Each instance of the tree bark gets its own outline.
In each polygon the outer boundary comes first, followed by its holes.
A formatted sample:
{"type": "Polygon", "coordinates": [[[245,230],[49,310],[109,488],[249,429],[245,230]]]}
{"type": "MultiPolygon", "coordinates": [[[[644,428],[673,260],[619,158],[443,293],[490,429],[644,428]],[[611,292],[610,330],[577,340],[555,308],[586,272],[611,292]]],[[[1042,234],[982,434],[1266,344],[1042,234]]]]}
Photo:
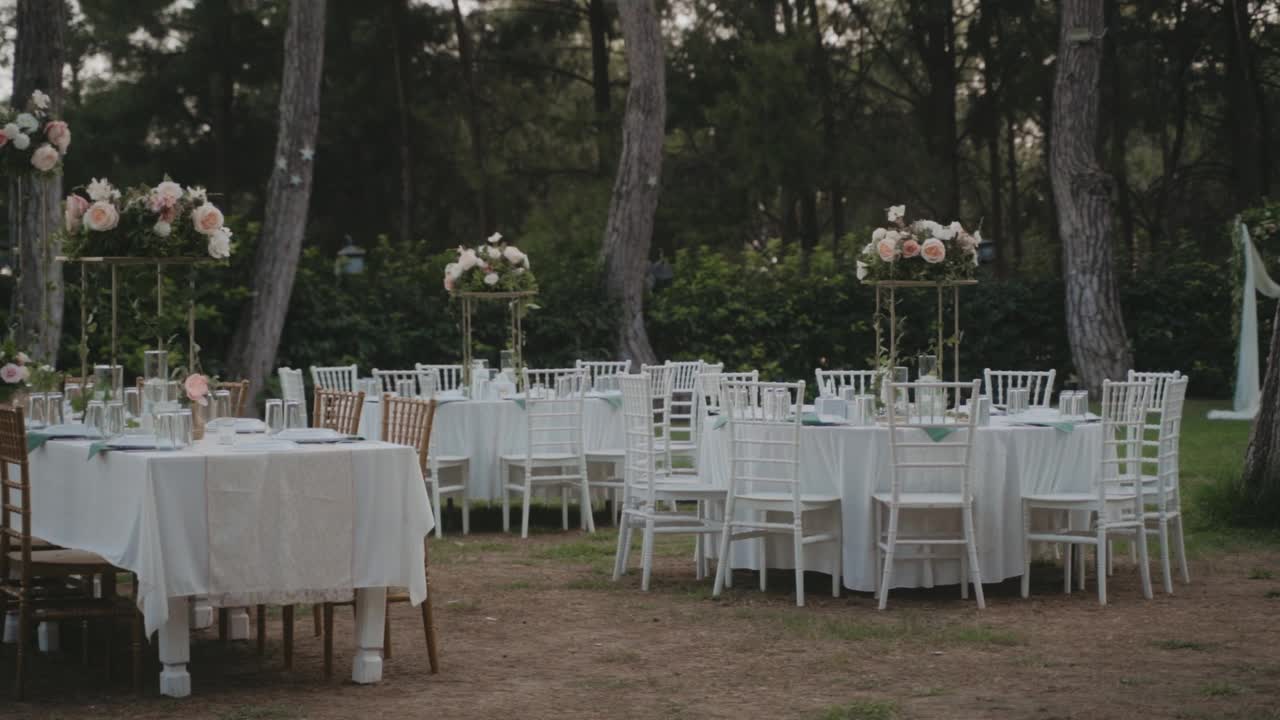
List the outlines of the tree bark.
{"type": "Polygon", "coordinates": [[[620,313],[617,346],[619,356],[636,364],[657,362],[644,325],[643,305],[649,252],[660,191],[666,111],[664,59],[660,21],[652,0],[633,0],[618,4],[630,80],[623,123],[622,149],[612,194],[603,246],[608,285],[619,303],[620,313]]]}
{"type": "Polygon", "coordinates": [[[1083,384],[1092,394],[1100,391],[1103,380],[1123,378],[1132,361],[1120,307],[1112,257],[1111,179],[1100,167],[1096,154],[1099,123],[1099,86],[1104,28],[1104,0],[1064,0],[1061,5],[1061,20],[1052,113],[1053,132],[1050,153],[1050,174],[1063,248],[1068,333],[1074,365],[1083,384]]]}
{"type": "MultiPolygon", "coordinates": [[[[64,287],[60,263],[53,259],[61,253],[61,244],[56,234],[62,223],[61,201],[62,189],[61,171],[45,178],[32,173],[11,177],[9,187],[9,212],[10,234],[18,277],[14,292],[12,316],[17,323],[16,341],[39,361],[55,363],[62,328],[64,287]]],[[[12,101],[15,108],[24,108],[34,90],[41,90],[51,97],[50,116],[60,117],[63,101],[62,72],[65,59],[64,36],[67,24],[64,2],[49,0],[18,0],[17,9],[12,101]]]]}
{"type": "MultiPolygon", "coordinates": [[[[1021,230],[1021,218],[1017,148],[1017,124],[1010,110],[1006,120],[1006,159],[1010,190],[1007,228],[1009,245],[1013,253],[1012,272],[1016,273],[1020,269],[1023,253],[1021,230]]],[[[1009,251],[997,247],[997,252],[1004,253],[1009,251]]],[[[997,237],[997,242],[1005,239],[997,237]]]]}
{"type": "Polygon", "coordinates": [[[256,396],[274,364],[294,282],[306,227],[312,184],[313,161],[303,156],[303,150],[314,150],[318,127],[324,52],[326,0],[292,0],[285,38],[276,153],[267,191],[265,215],[255,257],[251,300],[246,304],[231,349],[230,366],[251,382],[251,392],[256,396]]]}
{"type": "Polygon", "coordinates": [[[597,153],[597,170],[603,176],[608,172],[613,144],[610,129],[611,122],[610,118],[611,102],[609,70],[609,52],[608,41],[609,21],[604,0],[588,0],[588,19],[591,42],[592,81],[597,153]]]}
{"type": "Polygon", "coordinates": [[[466,116],[477,186],[477,207],[482,235],[486,237],[493,232],[495,223],[491,211],[489,181],[486,167],[487,151],[486,139],[480,117],[479,98],[474,71],[475,64],[474,50],[458,0],[453,0],[453,16],[459,49],[459,60],[461,64],[466,88],[466,116]]]}
{"type": "Polygon", "coordinates": [[[1243,485],[1248,503],[1259,510],[1258,516],[1269,517],[1271,523],[1275,522],[1275,510],[1280,500],[1280,304],[1277,304],[1266,372],[1261,390],[1260,406],[1252,427],[1243,470],[1243,485]]]}
{"type": "Polygon", "coordinates": [[[407,75],[409,56],[401,37],[401,27],[408,13],[407,0],[394,0],[391,10],[392,53],[399,135],[398,142],[400,173],[400,195],[397,234],[400,242],[407,247],[412,238],[413,198],[413,183],[409,102],[408,98],[409,86],[407,75]]]}

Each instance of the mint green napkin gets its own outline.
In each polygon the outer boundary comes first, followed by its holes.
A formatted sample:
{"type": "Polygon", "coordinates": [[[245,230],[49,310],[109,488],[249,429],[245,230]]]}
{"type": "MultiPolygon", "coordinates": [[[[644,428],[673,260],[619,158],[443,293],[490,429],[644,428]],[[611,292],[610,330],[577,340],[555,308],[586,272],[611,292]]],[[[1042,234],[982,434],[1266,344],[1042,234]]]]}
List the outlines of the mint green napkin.
{"type": "Polygon", "coordinates": [[[27,449],[29,453],[42,447],[47,443],[51,436],[45,433],[29,431],[27,433],[27,449]]]}
{"type": "Polygon", "coordinates": [[[589,397],[604,400],[614,409],[621,409],[623,402],[621,392],[617,393],[594,393],[588,396],[589,397]]]}
{"type": "Polygon", "coordinates": [[[954,428],[942,427],[930,427],[922,429],[929,436],[932,441],[938,442],[944,439],[956,431],[954,428]]]}
{"type": "Polygon", "coordinates": [[[807,426],[827,426],[840,425],[841,423],[824,421],[816,412],[804,412],[801,417],[801,424],[807,426]]]}
{"type": "Polygon", "coordinates": [[[1033,421],[1029,422],[1022,422],[1018,424],[1029,426],[1042,427],[1050,427],[1064,433],[1070,433],[1074,431],[1075,427],[1075,423],[1064,421],[1033,421]]]}
{"type": "Polygon", "coordinates": [[[110,448],[108,446],[109,440],[101,440],[91,443],[86,460],[91,460],[101,453],[106,451],[110,448]]]}
{"type": "Polygon", "coordinates": [[[509,397],[508,399],[516,403],[522,410],[526,407],[525,403],[525,399],[521,397],[509,397]]]}
{"type": "Polygon", "coordinates": [[[722,428],[726,425],[728,421],[728,417],[722,415],[716,417],[712,425],[712,430],[718,430],[722,428]]]}

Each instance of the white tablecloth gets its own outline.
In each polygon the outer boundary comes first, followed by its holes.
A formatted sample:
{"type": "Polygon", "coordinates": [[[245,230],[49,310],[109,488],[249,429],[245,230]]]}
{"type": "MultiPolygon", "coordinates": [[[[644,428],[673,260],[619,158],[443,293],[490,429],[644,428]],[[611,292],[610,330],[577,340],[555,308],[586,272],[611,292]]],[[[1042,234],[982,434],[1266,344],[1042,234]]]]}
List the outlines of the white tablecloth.
{"type": "MultiPolygon", "coordinates": [[[[182,452],[107,452],[87,461],[89,442],[53,440],[32,454],[32,533],[59,545],[96,552],[119,567],[137,573],[140,587],[139,601],[149,635],[169,618],[169,599],[197,595],[306,590],[324,592],[389,586],[408,587],[416,603],[426,597],[422,540],[435,526],[415,452],[411,448],[376,442],[312,445],[271,453],[235,453],[206,440],[182,452]],[[221,464],[234,464],[247,475],[270,480],[271,472],[256,472],[273,466],[282,471],[292,464],[289,457],[306,466],[319,457],[332,461],[336,479],[349,486],[350,494],[328,497],[322,517],[307,517],[307,502],[282,509],[279,502],[256,502],[271,495],[271,484],[249,482],[236,489],[220,485],[223,491],[248,493],[245,499],[221,510],[210,507],[209,480],[221,464]],[[233,531],[255,532],[265,542],[241,560],[276,568],[282,575],[249,566],[211,576],[211,552],[233,531]],[[303,566],[282,571],[288,565],[321,562],[317,554],[328,549],[309,548],[320,525],[326,533],[349,532],[350,538],[330,538],[336,545],[349,547],[349,571],[323,579],[303,566]],[[210,518],[230,518],[237,515],[235,528],[210,528],[210,518]],[[264,576],[285,585],[279,588],[261,584],[264,576]],[[326,524],[344,516],[351,518],[347,526],[326,524]],[[297,588],[299,581],[314,582],[318,587],[297,588]],[[345,512],[333,506],[344,502],[349,506],[345,512]]],[[[334,482],[317,483],[309,490],[304,482],[292,485],[291,493],[331,492],[334,482]]]]}
{"type": "MultiPolygon", "coordinates": [[[[980,565],[984,582],[998,582],[1023,573],[1021,498],[1022,492],[1087,491],[1099,464],[1101,426],[1080,424],[1070,433],[1051,428],[1016,426],[997,416],[990,426],[977,429],[974,450],[975,521],[980,565]]],[[[873,591],[875,582],[875,529],[871,495],[891,490],[891,457],[887,427],[805,426],[801,430],[800,480],[804,492],[834,494],[841,498],[844,586],[855,591],[873,591]]],[[[709,421],[700,452],[700,471],[708,480],[728,487],[728,428],[714,429],[709,421]]],[[[922,562],[895,562],[894,581],[895,587],[918,587],[927,585],[922,562]]],[[[790,537],[770,536],[769,567],[793,568],[790,537]]],[[[805,568],[820,571],[831,567],[830,544],[817,544],[806,547],[805,568]]],[[[755,541],[734,543],[732,558],[733,567],[756,568],[755,541]]],[[[959,563],[953,560],[934,561],[934,584],[959,583],[959,563]]],[[[941,483],[936,489],[959,490],[959,480],[946,484],[936,471],[928,482],[941,483]]],[[[909,514],[902,515],[903,530],[912,528],[909,514]]],[[[941,529],[947,526],[931,519],[930,529],[941,529]]],[[[910,489],[925,490],[919,483],[910,489]]]]}
{"type": "MultiPolygon", "coordinates": [[[[513,400],[464,400],[438,404],[433,426],[432,451],[445,455],[465,456],[471,459],[468,492],[472,500],[500,500],[499,455],[525,452],[527,447],[528,425],[524,408],[513,400]]],[[[596,450],[623,450],[624,434],[621,408],[602,398],[588,396],[584,402],[584,447],[589,452],[596,450]]],[[[382,404],[374,398],[366,399],[361,418],[360,434],[367,439],[380,438],[382,404]]]]}

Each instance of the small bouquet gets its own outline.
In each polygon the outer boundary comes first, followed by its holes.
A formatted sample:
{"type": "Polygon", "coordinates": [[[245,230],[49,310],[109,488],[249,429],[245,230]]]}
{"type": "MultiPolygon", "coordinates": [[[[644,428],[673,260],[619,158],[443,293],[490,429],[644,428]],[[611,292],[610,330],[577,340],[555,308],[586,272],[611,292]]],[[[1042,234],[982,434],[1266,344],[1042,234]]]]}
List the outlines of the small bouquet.
{"type": "Polygon", "coordinates": [[[31,359],[25,352],[18,350],[13,339],[9,337],[0,347],[0,382],[0,402],[10,403],[19,392],[25,390],[32,375],[31,359]]]}
{"type": "Polygon", "coordinates": [[[68,256],[184,257],[207,256],[217,259],[230,257],[232,231],[225,225],[223,212],[208,200],[207,191],[200,187],[183,187],[166,176],[164,181],[153,187],[140,186],[129,190],[123,195],[106,179],[94,179],[84,190],[85,195],[73,193],[66,198],[64,209],[65,230],[64,245],[68,256]]]}
{"type": "Polygon", "coordinates": [[[871,242],[864,247],[857,263],[857,278],[866,282],[893,280],[946,281],[972,279],[978,262],[977,249],[982,240],[978,231],[970,234],[957,221],[945,226],[932,220],[917,220],[908,224],[905,220],[905,205],[888,207],[887,215],[890,226],[878,228],[873,232],[871,242]]]}
{"type": "Polygon", "coordinates": [[[51,175],[60,168],[63,157],[67,154],[71,140],[71,132],[67,123],[49,116],[50,99],[48,95],[36,89],[28,100],[25,108],[17,113],[12,110],[0,116],[0,161],[9,173],[16,174],[34,171],[41,175],[51,175]]]}
{"type": "Polygon", "coordinates": [[[529,257],[513,245],[507,244],[500,233],[494,232],[485,244],[473,249],[459,246],[457,260],[445,267],[444,288],[450,292],[512,292],[533,291],[537,289],[536,281],[530,270],[529,257]]]}

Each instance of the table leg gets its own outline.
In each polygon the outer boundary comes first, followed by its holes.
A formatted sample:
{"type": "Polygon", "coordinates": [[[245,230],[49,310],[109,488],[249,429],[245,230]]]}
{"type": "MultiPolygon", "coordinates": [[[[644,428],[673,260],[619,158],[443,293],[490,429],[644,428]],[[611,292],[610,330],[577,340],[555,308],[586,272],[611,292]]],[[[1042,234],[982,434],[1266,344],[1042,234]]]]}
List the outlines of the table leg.
{"type": "Polygon", "coordinates": [[[179,698],[189,696],[191,692],[190,676],[187,670],[190,652],[189,597],[168,598],[168,619],[159,631],[159,657],[163,667],[160,676],[160,691],[162,695],[179,698]]]}
{"type": "Polygon", "coordinates": [[[353,682],[360,684],[378,683],[382,678],[382,656],[386,602],[386,587],[377,588],[361,588],[356,590],[356,647],[352,675],[353,682]]]}
{"type": "Polygon", "coordinates": [[[60,626],[58,622],[54,621],[47,621],[39,623],[37,634],[39,650],[43,653],[51,653],[59,651],[60,647],[60,626]]]}
{"type": "Polygon", "coordinates": [[[198,596],[192,599],[189,612],[190,614],[189,625],[191,629],[203,630],[211,627],[214,623],[214,612],[206,597],[198,596]]]}
{"type": "Polygon", "coordinates": [[[250,637],[250,621],[248,609],[242,607],[230,609],[230,619],[229,638],[232,640],[248,640],[250,637]]]}

